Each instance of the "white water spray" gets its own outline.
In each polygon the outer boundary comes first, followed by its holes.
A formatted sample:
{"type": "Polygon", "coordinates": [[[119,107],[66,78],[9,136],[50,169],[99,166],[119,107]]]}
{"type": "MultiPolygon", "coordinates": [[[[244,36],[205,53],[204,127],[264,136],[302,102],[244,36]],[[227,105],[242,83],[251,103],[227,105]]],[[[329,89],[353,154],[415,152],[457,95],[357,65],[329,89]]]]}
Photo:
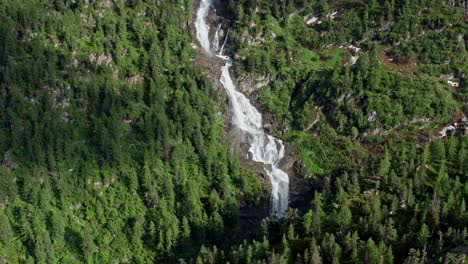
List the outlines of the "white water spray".
{"type": "Polygon", "coordinates": [[[201,0],[200,2],[200,6],[197,12],[197,15],[195,23],[196,32],[196,36],[200,43],[203,49],[208,55],[212,55],[211,49],[210,46],[209,34],[210,28],[208,24],[206,23],[206,19],[209,13],[212,4],[212,0],[201,0]]]}
{"type": "Polygon", "coordinates": [[[219,55],[222,55],[226,44],[229,36],[230,31],[230,27],[227,31],[225,39],[222,45],[221,49],[219,53],[219,55]]]}
{"type": "MultiPolygon", "coordinates": [[[[261,114],[249,101],[245,95],[237,91],[230,75],[229,69],[233,66],[233,61],[230,57],[222,55],[223,50],[229,34],[228,30],[223,44],[218,57],[223,59],[227,62],[222,68],[221,78],[220,81],[226,90],[230,103],[230,108],[232,115],[232,121],[246,136],[250,145],[250,152],[254,161],[265,164],[265,170],[272,184],[271,213],[281,218],[284,214],[288,207],[289,191],[289,175],[280,169],[280,163],[285,154],[285,149],[282,141],[271,136],[265,133],[261,114]]],[[[210,28],[206,21],[212,3],[211,0],[201,0],[200,6],[198,10],[195,25],[197,31],[196,35],[203,49],[207,54],[212,55],[209,38],[209,34],[210,28]]]]}
{"type": "MultiPolygon", "coordinates": [[[[219,37],[219,33],[221,29],[222,24],[220,23],[219,23],[216,30],[214,37],[212,46],[215,51],[219,51],[219,41],[220,43],[219,37]]],[[[222,51],[221,52],[222,54],[222,51]]]]}

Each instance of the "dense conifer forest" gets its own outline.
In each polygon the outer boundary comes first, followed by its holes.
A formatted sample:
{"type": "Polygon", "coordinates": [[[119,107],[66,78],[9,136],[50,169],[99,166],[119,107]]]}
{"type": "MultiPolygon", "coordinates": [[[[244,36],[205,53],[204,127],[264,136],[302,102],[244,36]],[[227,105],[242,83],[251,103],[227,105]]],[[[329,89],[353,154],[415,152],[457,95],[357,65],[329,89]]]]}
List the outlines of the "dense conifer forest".
{"type": "Polygon", "coordinates": [[[184,0],[0,0],[0,243],[0,263],[357,263],[468,263],[468,81],[468,2],[460,0],[221,0],[230,21],[231,33],[227,52],[236,59],[233,72],[242,88],[242,79],[262,84],[243,91],[269,119],[272,133],[294,149],[304,178],[313,186],[306,208],[290,208],[284,218],[266,217],[256,226],[245,228],[242,210],[269,204],[269,190],[258,174],[243,164],[240,151],[225,136],[228,108],[222,90],[216,89],[208,73],[195,63],[200,55],[192,24],[199,1],[184,0]]]}

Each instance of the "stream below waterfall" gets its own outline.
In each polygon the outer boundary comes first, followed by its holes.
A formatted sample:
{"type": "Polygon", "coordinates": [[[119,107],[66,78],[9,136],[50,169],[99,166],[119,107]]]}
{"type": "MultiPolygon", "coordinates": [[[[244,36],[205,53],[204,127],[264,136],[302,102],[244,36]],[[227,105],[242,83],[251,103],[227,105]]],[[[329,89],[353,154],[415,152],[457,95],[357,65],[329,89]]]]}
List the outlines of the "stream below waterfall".
{"type": "Polygon", "coordinates": [[[268,176],[272,186],[271,195],[271,214],[281,218],[284,214],[288,207],[289,193],[289,175],[281,169],[281,162],[285,155],[285,148],[282,141],[272,136],[265,133],[263,126],[262,114],[252,105],[247,97],[237,90],[231,77],[230,70],[234,62],[232,58],[223,55],[223,50],[227,42],[230,28],[227,30],[221,47],[219,46],[220,40],[220,36],[221,24],[214,28],[215,31],[213,41],[210,41],[210,32],[211,28],[207,21],[207,18],[213,5],[213,0],[201,0],[197,13],[195,24],[196,32],[196,36],[206,56],[212,57],[216,56],[226,61],[221,70],[221,74],[220,81],[226,91],[229,101],[233,125],[241,130],[250,146],[251,159],[264,164],[264,169],[268,176]]]}

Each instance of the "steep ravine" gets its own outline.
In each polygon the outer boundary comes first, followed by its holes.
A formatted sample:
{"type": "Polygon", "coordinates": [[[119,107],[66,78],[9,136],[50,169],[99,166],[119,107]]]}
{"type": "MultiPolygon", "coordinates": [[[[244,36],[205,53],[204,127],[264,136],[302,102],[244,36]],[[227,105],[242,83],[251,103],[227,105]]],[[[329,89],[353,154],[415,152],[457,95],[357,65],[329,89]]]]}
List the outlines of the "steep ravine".
{"type": "MultiPolygon", "coordinates": [[[[305,174],[296,155],[295,148],[284,142],[285,148],[284,158],[279,162],[279,168],[289,175],[289,207],[296,208],[301,208],[307,206],[312,196],[312,186],[304,177],[305,174]]],[[[225,107],[222,118],[231,122],[225,122],[223,139],[232,144],[232,146],[238,149],[242,164],[246,168],[254,171],[261,177],[261,181],[270,194],[272,186],[263,164],[252,160],[252,153],[249,152],[249,144],[245,142],[242,134],[233,123],[227,107],[225,107]]],[[[226,8],[222,1],[213,1],[208,15],[206,21],[210,29],[209,38],[212,41],[216,39],[220,42],[211,43],[211,48],[218,51],[225,39],[231,22],[228,16],[226,8]]],[[[224,60],[216,57],[211,54],[207,54],[201,47],[200,54],[196,59],[194,63],[205,71],[219,92],[222,103],[228,106],[229,102],[224,88],[220,81],[221,69],[225,62],[224,60]]],[[[268,215],[270,205],[265,203],[260,205],[256,205],[243,204],[241,210],[241,219],[245,220],[248,225],[257,225],[261,219],[268,215]]],[[[194,37],[198,35],[194,24],[201,1],[196,1],[193,7],[193,20],[191,23],[191,27],[194,37]]],[[[228,54],[234,56],[234,51],[231,50],[228,43],[224,50],[224,54],[228,54]]],[[[254,100],[257,98],[249,97],[251,103],[257,107],[260,105],[254,100]]],[[[268,118],[268,126],[275,126],[272,118],[268,118]]],[[[237,77],[233,76],[232,81],[238,87],[237,77]]]]}

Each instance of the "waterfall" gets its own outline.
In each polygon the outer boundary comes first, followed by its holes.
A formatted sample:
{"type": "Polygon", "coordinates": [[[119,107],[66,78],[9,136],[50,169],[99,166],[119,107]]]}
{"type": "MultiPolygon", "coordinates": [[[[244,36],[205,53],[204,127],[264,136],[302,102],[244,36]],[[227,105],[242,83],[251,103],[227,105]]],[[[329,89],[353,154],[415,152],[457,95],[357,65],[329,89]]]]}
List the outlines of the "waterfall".
{"type": "Polygon", "coordinates": [[[210,28],[208,24],[206,23],[206,19],[209,13],[212,4],[212,0],[201,0],[199,10],[198,8],[195,24],[196,32],[196,36],[200,43],[203,49],[203,51],[209,55],[212,55],[210,44],[209,36],[210,28]]]}
{"type": "MultiPolygon", "coordinates": [[[[219,33],[221,29],[222,24],[220,23],[219,23],[216,30],[213,41],[213,48],[215,51],[219,51],[219,33]]],[[[220,53],[222,54],[222,50],[220,53]]],[[[223,47],[224,49],[224,44],[223,47]]]]}
{"type": "MultiPolygon", "coordinates": [[[[226,61],[225,65],[221,67],[221,76],[220,81],[227,93],[230,104],[230,108],[233,124],[241,130],[247,138],[250,145],[249,151],[252,155],[253,160],[264,164],[264,169],[270,179],[272,187],[271,200],[271,214],[275,215],[280,218],[284,216],[284,214],[288,207],[289,191],[289,175],[280,169],[280,163],[285,154],[285,148],[283,142],[265,133],[263,126],[262,115],[250,102],[246,96],[237,90],[232,79],[229,71],[233,64],[233,59],[227,56],[223,56],[222,52],[227,40],[229,33],[229,29],[222,47],[217,57],[221,58],[226,61]]],[[[209,35],[210,28],[206,21],[206,18],[210,12],[211,0],[201,0],[200,6],[198,10],[195,25],[197,31],[196,35],[203,49],[207,54],[212,55],[213,53],[210,46],[209,35]]]]}
{"type": "Polygon", "coordinates": [[[232,115],[232,123],[246,134],[249,139],[250,147],[249,151],[251,152],[253,161],[265,163],[265,170],[271,182],[272,188],[272,205],[271,212],[279,217],[283,216],[288,207],[289,178],[287,174],[280,169],[280,162],[284,156],[284,146],[282,141],[266,134],[263,128],[262,116],[254,106],[252,106],[247,97],[243,94],[236,90],[236,88],[231,78],[229,71],[233,63],[231,58],[227,57],[226,64],[222,67],[221,82],[227,92],[230,103],[230,108],[232,115]]]}
{"type": "Polygon", "coordinates": [[[230,31],[230,27],[227,31],[226,36],[221,48],[219,55],[222,55],[226,44],[229,36],[230,31]]]}

